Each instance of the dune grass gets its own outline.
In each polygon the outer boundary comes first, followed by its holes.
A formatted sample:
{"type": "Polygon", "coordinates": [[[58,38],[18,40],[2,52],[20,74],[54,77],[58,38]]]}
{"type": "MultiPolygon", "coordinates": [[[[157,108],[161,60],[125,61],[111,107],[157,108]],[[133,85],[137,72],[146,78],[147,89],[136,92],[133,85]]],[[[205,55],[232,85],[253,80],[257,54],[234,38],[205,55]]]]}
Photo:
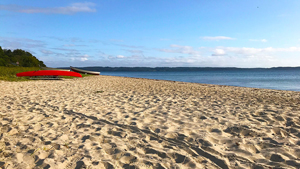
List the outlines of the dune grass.
{"type": "MultiPolygon", "coordinates": [[[[37,67],[6,67],[0,66],[0,80],[9,81],[26,81],[30,80],[29,77],[17,77],[16,74],[22,72],[30,71],[34,71],[41,70],[41,68],[37,67]]],[[[75,78],[77,77],[63,76],[63,78],[75,78]]],[[[82,76],[83,77],[90,76],[90,75],[81,74],[82,76]]]]}
{"type": "Polygon", "coordinates": [[[22,72],[31,71],[42,70],[38,67],[6,67],[0,66],[0,80],[11,81],[25,81],[30,79],[27,77],[17,77],[16,74],[22,72]]]}

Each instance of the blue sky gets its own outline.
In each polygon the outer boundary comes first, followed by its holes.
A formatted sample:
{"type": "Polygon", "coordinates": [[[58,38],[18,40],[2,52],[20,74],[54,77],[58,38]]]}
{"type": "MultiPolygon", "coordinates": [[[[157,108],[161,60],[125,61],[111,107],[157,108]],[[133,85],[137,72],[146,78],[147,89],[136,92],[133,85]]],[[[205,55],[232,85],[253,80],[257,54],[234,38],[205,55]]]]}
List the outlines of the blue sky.
{"type": "Polygon", "coordinates": [[[120,66],[175,67],[187,66],[198,67],[264,67],[287,66],[300,66],[300,0],[294,0],[277,1],[271,0],[208,0],[174,0],[170,1],[154,0],[114,0],[98,1],[92,0],[88,1],[58,0],[0,0],[0,47],[7,49],[22,49],[30,52],[39,59],[44,61],[48,67],[87,66],[111,66],[116,67],[120,66]]]}

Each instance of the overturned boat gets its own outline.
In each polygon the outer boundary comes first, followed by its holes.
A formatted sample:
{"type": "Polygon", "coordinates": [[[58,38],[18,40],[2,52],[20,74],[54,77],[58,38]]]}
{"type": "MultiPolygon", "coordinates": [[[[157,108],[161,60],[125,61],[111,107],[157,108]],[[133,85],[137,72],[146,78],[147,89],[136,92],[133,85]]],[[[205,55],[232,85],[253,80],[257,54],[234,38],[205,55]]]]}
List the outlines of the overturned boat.
{"type": "Polygon", "coordinates": [[[48,67],[41,67],[41,69],[46,70],[56,70],[65,71],[69,71],[71,70],[65,69],[54,68],[48,67]]]}
{"type": "Polygon", "coordinates": [[[78,77],[82,77],[82,75],[76,72],[69,71],[53,70],[39,70],[37,71],[32,71],[17,73],[16,76],[19,77],[32,77],[34,79],[42,79],[46,80],[55,79],[59,79],[59,76],[69,76],[78,77]]]}
{"type": "Polygon", "coordinates": [[[91,71],[80,69],[70,66],[70,69],[75,72],[86,74],[95,75],[100,75],[100,72],[91,71]]]}

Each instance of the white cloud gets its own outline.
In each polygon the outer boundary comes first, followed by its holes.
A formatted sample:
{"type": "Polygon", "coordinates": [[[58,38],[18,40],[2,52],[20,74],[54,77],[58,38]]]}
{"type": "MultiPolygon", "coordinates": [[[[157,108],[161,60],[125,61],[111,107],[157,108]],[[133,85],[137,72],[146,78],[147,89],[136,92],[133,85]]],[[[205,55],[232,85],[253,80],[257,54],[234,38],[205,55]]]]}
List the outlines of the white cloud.
{"type": "Polygon", "coordinates": [[[277,48],[276,51],[283,52],[300,52],[300,47],[291,47],[287,48],[277,48]]]}
{"type": "Polygon", "coordinates": [[[259,42],[263,42],[264,43],[268,41],[265,39],[248,39],[251,41],[259,42]]]}
{"type": "Polygon", "coordinates": [[[88,59],[89,55],[85,54],[86,55],[75,56],[77,55],[72,56],[71,59],[73,61],[79,61],[84,62],[88,60],[90,59],[88,59]]]}
{"type": "Polygon", "coordinates": [[[127,51],[134,54],[143,54],[143,51],[141,50],[125,50],[127,51]]]}
{"type": "Polygon", "coordinates": [[[82,61],[87,61],[89,56],[89,55],[86,54],[80,57],[81,62],[82,61]]]}
{"type": "Polygon", "coordinates": [[[47,44],[44,42],[39,40],[35,40],[26,38],[20,38],[4,37],[0,37],[0,43],[3,48],[10,49],[24,49],[28,50],[32,48],[33,49],[40,47],[43,47],[47,44]]]}
{"type": "Polygon", "coordinates": [[[224,36],[217,36],[213,37],[205,36],[207,37],[202,37],[202,39],[207,40],[212,40],[216,41],[223,40],[234,40],[235,38],[228,37],[224,36]]]}
{"type": "Polygon", "coordinates": [[[267,40],[266,39],[262,39],[261,42],[267,42],[267,40]]]}
{"type": "Polygon", "coordinates": [[[170,45],[173,48],[165,49],[160,49],[159,51],[170,53],[175,53],[175,57],[169,57],[160,61],[163,63],[168,63],[169,65],[190,66],[200,66],[233,67],[265,67],[288,66],[300,66],[300,63],[298,57],[300,53],[300,47],[277,48],[269,47],[265,48],[229,47],[217,47],[213,48],[207,47],[201,47],[196,50],[189,46],[170,45]],[[183,52],[187,55],[182,56],[183,52]],[[178,54],[176,57],[176,53],[178,54]]]}
{"type": "Polygon", "coordinates": [[[28,7],[16,5],[0,5],[0,10],[4,10],[16,12],[25,13],[38,13],[57,14],[72,14],[82,12],[96,12],[96,9],[94,8],[95,4],[90,2],[85,2],[81,3],[72,3],[71,5],[63,7],[44,8],[40,7],[28,7]]]}
{"type": "Polygon", "coordinates": [[[53,54],[53,52],[48,50],[41,50],[42,53],[46,55],[53,54]]]}
{"type": "Polygon", "coordinates": [[[118,55],[117,58],[124,58],[126,57],[122,55],[118,55]]]}
{"type": "Polygon", "coordinates": [[[87,45],[82,45],[70,44],[66,44],[62,46],[67,47],[74,47],[85,46],[87,45]]]}
{"type": "Polygon", "coordinates": [[[173,44],[175,45],[171,45],[172,49],[160,49],[158,50],[163,52],[170,53],[176,53],[189,54],[196,55],[200,55],[199,51],[194,50],[193,47],[189,46],[183,46],[177,45],[173,44]]]}
{"type": "Polygon", "coordinates": [[[140,49],[145,47],[141,46],[137,46],[131,45],[119,44],[115,44],[115,45],[129,48],[140,48],[140,49]]]}
{"type": "Polygon", "coordinates": [[[224,49],[220,49],[219,48],[215,49],[213,54],[211,55],[214,56],[221,56],[226,55],[226,53],[224,49]]]}
{"type": "Polygon", "coordinates": [[[74,47],[76,45],[72,44],[66,44],[62,46],[66,47],[74,47]]]}
{"type": "Polygon", "coordinates": [[[69,56],[64,62],[60,63],[52,61],[44,62],[49,66],[67,66],[71,65],[78,66],[110,66],[114,67],[123,66],[133,67],[137,66],[154,67],[202,67],[243,67],[247,68],[256,67],[265,67],[288,66],[299,66],[300,64],[298,57],[299,56],[300,48],[296,47],[282,48],[248,48],[226,47],[217,47],[213,48],[205,47],[197,48],[197,50],[193,49],[194,52],[190,52],[183,54],[183,52],[186,48],[191,49],[186,46],[179,46],[179,45],[175,48],[178,52],[176,54],[174,50],[171,54],[168,50],[166,56],[162,51],[159,55],[163,57],[140,56],[136,57],[133,55],[124,57],[127,59],[118,59],[117,55],[111,55],[101,52],[101,59],[97,56],[98,60],[87,60],[83,62],[77,58],[72,56],[74,61],[69,60],[69,56]],[[181,49],[182,51],[178,50],[177,48],[181,49]]]}
{"type": "Polygon", "coordinates": [[[224,51],[232,52],[238,54],[247,54],[245,55],[254,54],[264,53],[273,52],[300,52],[300,47],[296,47],[280,48],[275,48],[271,47],[263,48],[248,48],[244,47],[240,48],[234,47],[223,47],[222,49],[226,50],[224,51]]]}

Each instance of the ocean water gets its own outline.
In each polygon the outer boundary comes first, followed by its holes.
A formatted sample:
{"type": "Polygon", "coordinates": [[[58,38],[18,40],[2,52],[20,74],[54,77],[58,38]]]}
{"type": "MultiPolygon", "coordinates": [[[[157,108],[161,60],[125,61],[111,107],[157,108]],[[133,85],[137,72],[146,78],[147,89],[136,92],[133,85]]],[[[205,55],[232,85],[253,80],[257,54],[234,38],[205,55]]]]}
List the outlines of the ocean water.
{"type": "Polygon", "coordinates": [[[224,85],[245,87],[260,88],[281,90],[300,91],[300,69],[296,70],[288,70],[266,69],[237,69],[219,70],[215,70],[211,70],[193,71],[153,71],[137,72],[127,71],[119,72],[121,71],[113,72],[106,72],[101,71],[101,75],[119,76],[126,77],[131,77],[153,79],[166,80],[188,82],[210,84],[224,85]]]}

